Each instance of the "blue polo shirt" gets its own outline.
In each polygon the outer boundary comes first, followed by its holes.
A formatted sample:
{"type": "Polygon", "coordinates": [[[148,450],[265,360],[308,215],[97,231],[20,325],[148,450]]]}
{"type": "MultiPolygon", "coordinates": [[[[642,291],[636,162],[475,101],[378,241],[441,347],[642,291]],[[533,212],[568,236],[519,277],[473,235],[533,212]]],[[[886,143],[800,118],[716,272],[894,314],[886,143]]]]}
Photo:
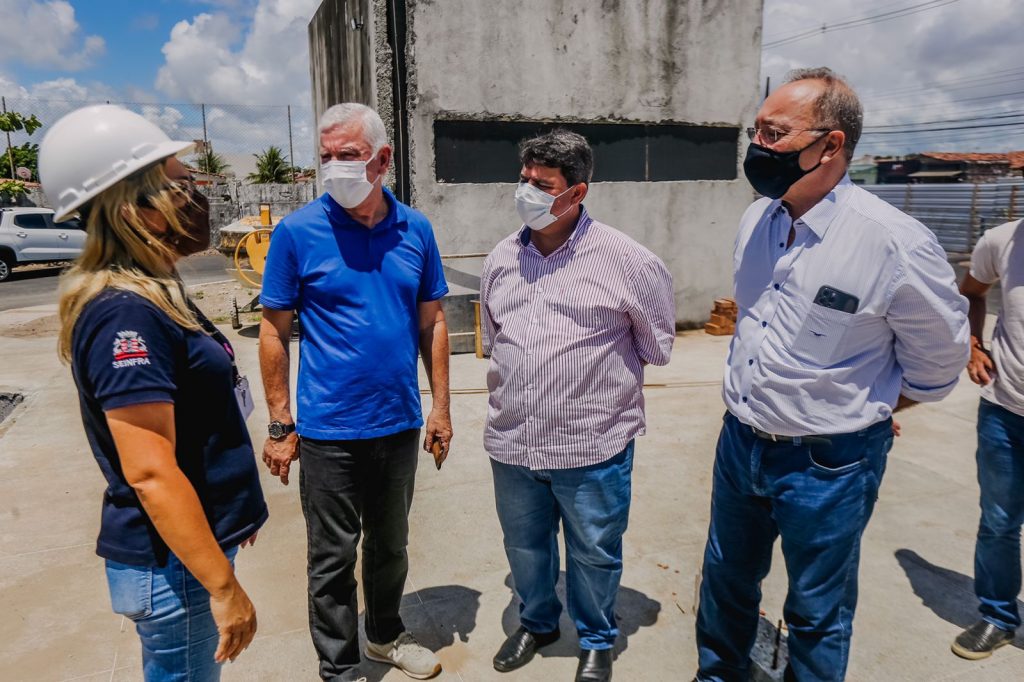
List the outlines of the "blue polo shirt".
{"type": "Polygon", "coordinates": [[[72,371],[78,391],[82,417],[88,442],[108,484],[103,498],[97,555],[122,563],[152,567],[166,565],[169,551],[124,475],[122,465],[106,419],[105,410],[150,403],[174,403],[175,461],[194,488],[216,541],[227,551],[254,534],[268,518],[252,444],[234,392],[233,350],[203,332],[184,329],[146,299],[134,293],[107,288],[86,305],[75,324],[72,341],[72,371]]]}
{"type": "Polygon", "coordinates": [[[387,189],[383,190],[390,210],[382,221],[370,229],[355,221],[327,193],[283,219],[273,232],[264,274],[260,302],[265,308],[298,311],[301,328],[296,420],[299,436],[323,440],[347,440],[375,438],[423,426],[417,368],[419,331],[418,304],[442,298],[448,291],[433,230],[426,216],[396,200],[387,189]]]}

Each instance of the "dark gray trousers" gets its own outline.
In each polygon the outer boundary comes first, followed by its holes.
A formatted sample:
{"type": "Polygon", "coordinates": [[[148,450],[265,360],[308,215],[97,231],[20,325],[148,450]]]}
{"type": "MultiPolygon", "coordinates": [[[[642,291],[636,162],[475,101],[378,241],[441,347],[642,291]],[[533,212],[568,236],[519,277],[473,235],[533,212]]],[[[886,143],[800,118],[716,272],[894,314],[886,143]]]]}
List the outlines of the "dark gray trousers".
{"type": "Polygon", "coordinates": [[[377,438],[345,441],[300,440],[300,496],[307,529],[308,604],[311,636],[320,661],[320,675],[325,681],[340,678],[359,664],[358,603],[355,569],[359,539],[362,533],[362,581],[365,604],[365,629],[368,640],[375,643],[389,643],[405,630],[399,611],[408,570],[408,516],[412,500],[418,455],[419,429],[415,429],[377,438]]]}

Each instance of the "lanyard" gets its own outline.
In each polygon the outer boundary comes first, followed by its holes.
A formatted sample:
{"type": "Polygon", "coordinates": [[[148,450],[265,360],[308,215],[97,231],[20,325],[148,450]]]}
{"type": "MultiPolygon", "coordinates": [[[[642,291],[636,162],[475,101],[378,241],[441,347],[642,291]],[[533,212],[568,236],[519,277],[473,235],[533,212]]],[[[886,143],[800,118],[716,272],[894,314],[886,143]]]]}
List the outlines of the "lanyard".
{"type": "Polygon", "coordinates": [[[234,382],[237,383],[240,377],[240,373],[236,363],[234,350],[226,336],[208,319],[189,297],[187,303],[190,309],[195,315],[201,326],[205,332],[222,346],[228,355],[232,365],[232,373],[234,382]]]}

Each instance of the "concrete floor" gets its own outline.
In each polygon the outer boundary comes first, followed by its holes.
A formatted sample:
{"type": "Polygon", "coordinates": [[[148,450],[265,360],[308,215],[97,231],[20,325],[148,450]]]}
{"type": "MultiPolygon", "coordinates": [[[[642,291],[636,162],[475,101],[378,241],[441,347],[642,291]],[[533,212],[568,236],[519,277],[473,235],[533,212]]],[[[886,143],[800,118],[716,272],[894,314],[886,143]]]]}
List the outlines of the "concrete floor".
{"type": "MultiPolygon", "coordinates": [[[[27,399],[0,428],[0,680],[139,680],[140,648],[131,625],[111,613],[101,562],[93,553],[103,481],[86,447],[68,369],[57,363],[54,337],[12,338],[3,336],[6,326],[54,313],[47,307],[0,313],[1,390],[26,392],[27,399]]],[[[978,495],[973,457],[977,391],[965,378],[952,396],[941,404],[917,407],[901,416],[904,433],[891,454],[879,504],[865,537],[860,575],[861,594],[848,679],[868,681],[1024,680],[1024,637],[984,662],[966,662],[949,653],[950,640],[975,618],[971,574],[978,495]]],[[[695,669],[694,596],[707,524],[713,449],[723,410],[718,386],[728,340],[689,332],[678,337],[673,364],[647,372],[649,435],[638,440],[631,521],[625,540],[625,568],[618,608],[623,633],[617,646],[616,681],[688,681],[695,669]]],[[[412,514],[411,567],[403,615],[422,642],[438,650],[445,667],[442,680],[571,680],[575,667],[575,637],[568,619],[562,619],[563,638],[521,671],[501,676],[490,667],[490,657],[516,622],[481,434],[486,407],[485,361],[465,355],[452,358],[452,404],[456,433],[452,454],[440,473],[424,455],[412,514]]],[[[296,483],[288,487],[263,476],[272,516],[254,548],[243,550],[238,559],[239,576],[258,609],[259,633],[251,648],[224,670],[224,680],[316,680],[316,661],[307,630],[305,591],[305,536],[296,483]]],[[[763,608],[772,623],[780,617],[787,579],[779,556],[766,582],[763,608]]],[[[225,330],[234,339],[241,365],[254,380],[258,375],[255,339],[225,330]]],[[[397,671],[371,663],[363,671],[370,681],[407,679],[397,671]]],[[[260,407],[250,421],[254,442],[262,442],[263,413],[260,407]]]]}

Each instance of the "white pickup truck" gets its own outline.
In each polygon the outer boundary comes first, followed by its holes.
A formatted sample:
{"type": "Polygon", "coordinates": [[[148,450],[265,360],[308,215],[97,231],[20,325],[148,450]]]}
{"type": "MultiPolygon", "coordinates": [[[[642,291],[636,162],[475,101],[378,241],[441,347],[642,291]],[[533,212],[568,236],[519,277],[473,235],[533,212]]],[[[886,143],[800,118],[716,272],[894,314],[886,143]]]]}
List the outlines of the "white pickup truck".
{"type": "Polygon", "coordinates": [[[86,232],[77,217],[58,223],[54,222],[54,211],[46,208],[13,207],[0,209],[0,283],[9,278],[15,266],[36,263],[53,263],[73,260],[80,254],[85,242],[86,232]]]}

